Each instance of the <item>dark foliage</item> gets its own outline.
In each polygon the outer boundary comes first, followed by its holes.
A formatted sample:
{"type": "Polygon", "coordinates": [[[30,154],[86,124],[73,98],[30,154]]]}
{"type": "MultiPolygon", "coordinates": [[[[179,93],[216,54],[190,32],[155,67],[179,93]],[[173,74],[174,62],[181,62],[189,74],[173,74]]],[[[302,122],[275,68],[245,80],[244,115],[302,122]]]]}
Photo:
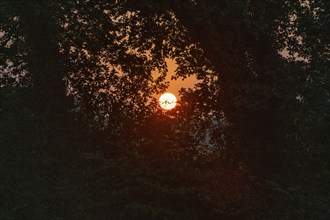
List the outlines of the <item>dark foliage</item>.
{"type": "Polygon", "coordinates": [[[330,142],[329,43],[329,3],[325,0],[295,1],[250,1],[240,0],[226,1],[200,0],[125,1],[1,0],[0,5],[0,75],[1,219],[252,219],[329,219],[330,196],[327,187],[330,183],[329,150],[330,142]],[[154,94],[165,91],[168,85],[165,79],[167,72],[166,59],[174,59],[178,65],[174,79],[195,75],[201,81],[193,88],[181,90],[180,102],[174,110],[164,112],[158,108],[154,94]]]}

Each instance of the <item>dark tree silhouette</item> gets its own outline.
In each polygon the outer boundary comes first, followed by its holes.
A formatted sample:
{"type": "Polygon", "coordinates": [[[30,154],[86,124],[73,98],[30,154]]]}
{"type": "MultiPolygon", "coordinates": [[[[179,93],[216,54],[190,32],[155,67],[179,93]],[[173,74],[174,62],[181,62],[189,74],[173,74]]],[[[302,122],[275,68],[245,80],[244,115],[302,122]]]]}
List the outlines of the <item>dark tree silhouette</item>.
{"type": "Polygon", "coordinates": [[[224,1],[202,0],[84,1],[45,0],[17,1],[3,0],[0,4],[0,143],[3,156],[1,163],[1,218],[9,219],[26,218],[40,219],[49,218],[74,219],[270,219],[326,219],[330,216],[327,208],[329,194],[324,187],[329,181],[329,91],[329,3],[324,0],[296,1],[250,1],[242,0],[224,1]],[[168,58],[176,60],[178,67],[174,78],[184,78],[194,74],[201,80],[195,87],[181,91],[181,99],[176,108],[165,113],[159,109],[153,95],[165,90],[168,84],[165,80],[168,58]]]}
{"type": "MultiPolygon", "coordinates": [[[[287,2],[262,1],[184,1],[162,1],[158,3],[144,0],[144,4],[129,1],[130,7],[137,8],[148,14],[155,11],[172,10],[188,31],[189,35],[201,48],[215,70],[207,80],[197,86],[197,90],[184,92],[189,107],[197,108],[195,115],[203,115],[202,112],[210,113],[211,119],[221,123],[216,125],[211,135],[218,145],[220,161],[228,161],[232,164],[252,171],[253,175],[261,177],[258,181],[268,189],[262,193],[266,205],[270,198],[278,199],[278,190],[290,191],[284,185],[288,184],[300,192],[289,194],[294,198],[305,195],[307,199],[308,190],[302,190],[301,179],[314,186],[309,188],[320,189],[318,195],[325,193],[324,185],[329,181],[327,163],[328,152],[325,148],[328,144],[329,122],[329,97],[328,86],[329,45],[327,15],[329,7],[325,1],[287,2]],[[296,181],[282,181],[286,178],[294,178],[296,181]],[[308,173],[305,169],[311,169],[308,173]],[[316,124],[315,120],[321,122],[316,124]]],[[[302,210],[305,204],[297,204],[295,209],[302,210]]],[[[295,215],[296,212],[280,214],[277,215],[295,215]]],[[[320,213],[324,206],[315,213],[320,213]]],[[[325,201],[321,197],[317,196],[319,200],[325,201]]],[[[281,200],[278,204],[287,202],[281,200]]]]}

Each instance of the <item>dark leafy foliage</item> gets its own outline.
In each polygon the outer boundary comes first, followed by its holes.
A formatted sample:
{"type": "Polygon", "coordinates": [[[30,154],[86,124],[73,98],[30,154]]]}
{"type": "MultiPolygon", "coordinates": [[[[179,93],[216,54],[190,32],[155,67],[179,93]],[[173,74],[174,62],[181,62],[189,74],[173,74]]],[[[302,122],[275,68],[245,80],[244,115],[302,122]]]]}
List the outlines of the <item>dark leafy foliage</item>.
{"type": "Polygon", "coordinates": [[[329,85],[329,5],[326,0],[294,1],[214,1],[210,0],[116,1],[49,1],[45,0],[17,1],[3,0],[0,4],[0,130],[1,160],[1,218],[6,219],[203,219],[329,219],[329,193],[326,187],[329,183],[329,114],[330,110],[329,85]],[[168,84],[165,80],[167,69],[166,59],[174,59],[178,65],[174,79],[195,75],[201,81],[193,88],[181,90],[181,100],[174,110],[164,112],[158,108],[154,95],[165,90],[168,84]]]}

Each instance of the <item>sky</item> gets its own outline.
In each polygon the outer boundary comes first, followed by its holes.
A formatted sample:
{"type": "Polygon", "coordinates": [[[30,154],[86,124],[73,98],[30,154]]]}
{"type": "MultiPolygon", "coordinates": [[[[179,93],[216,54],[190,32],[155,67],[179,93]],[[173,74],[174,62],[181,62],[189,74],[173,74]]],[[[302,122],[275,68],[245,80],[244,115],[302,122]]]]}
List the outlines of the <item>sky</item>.
{"type": "MultiPolygon", "coordinates": [[[[170,59],[168,59],[166,60],[168,67],[168,73],[166,78],[167,79],[165,80],[170,82],[169,88],[165,91],[168,92],[169,92],[175,95],[179,101],[179,90],[182,88],[193,88],[194,86],[194,84],[198,83],[198,80],[197,80],[195,75],[193,75],[183,80],[180,78],[176,80],[171,80],[171,77],[175,74],[175,70],[177,66],[177,65],[174,60],[170,59]]],[[[290,57],[286,48],[284,48],[280,53],[283,57],[288,58],[290,57]]],[[[159,99],[162,94],[159,94],[155,96],[157,100],[159,99]]],[[[296,56],[295,59],[298,60],[304,60],[301,58],[296,56]]]]}
{"type": "MultiPolygon", "coordinates": [[[[175,70],[177,66],[177,65],[174,60],[168,59],[167,61],[168,69],[168,73],[166,78],[167,79],[165,80],[170,82],[169,87],[166,91],[167,92],[169,92],[175,95],[179,101],[179,90],[182,88],[193,88],[194,84],[196,84],[198,81],[194,75],[187,78],[183,80],[180,78],[176,80],[171,80],[171,77],[175,74],[175,70]]],[[[159,97],[163,94],[160,94],[156,95],[156,97],[158,101],[159,97]]]]}

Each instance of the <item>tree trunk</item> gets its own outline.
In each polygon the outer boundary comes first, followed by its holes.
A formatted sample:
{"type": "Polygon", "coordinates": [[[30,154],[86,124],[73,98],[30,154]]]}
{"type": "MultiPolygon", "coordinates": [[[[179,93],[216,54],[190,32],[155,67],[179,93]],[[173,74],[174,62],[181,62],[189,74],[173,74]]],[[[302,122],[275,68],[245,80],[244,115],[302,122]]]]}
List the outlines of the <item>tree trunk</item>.
{"type": "Polygon", "coordinates": [[[56,16],[47,4],[47,0],[43,2],[36,0],[35,1],[21,2],[18,8],[18,13],[21,20],[21,24],[25,31],[24,33],[28,50],[28,70],[31,76],[32,86],[32,100],[36,111],[51,121],[56,121],[64,115],[67,111],[68,105],[64,80],[64,66],[62,61],[63,59],[59,52],[59,46],[57,29],[57,25],[55,17],[56,16]]]}

